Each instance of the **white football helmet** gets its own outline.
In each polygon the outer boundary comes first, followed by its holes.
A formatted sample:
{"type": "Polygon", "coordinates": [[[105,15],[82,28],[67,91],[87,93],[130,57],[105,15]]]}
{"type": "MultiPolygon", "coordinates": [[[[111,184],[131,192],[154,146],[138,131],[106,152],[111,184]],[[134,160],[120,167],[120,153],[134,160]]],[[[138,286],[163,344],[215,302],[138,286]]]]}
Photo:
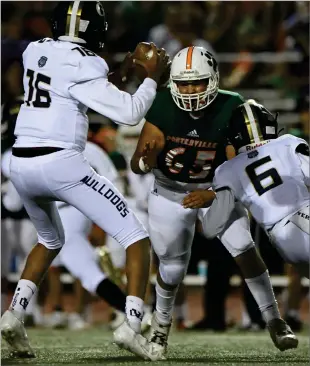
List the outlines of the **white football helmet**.
{"type": "Polygon", "coordinates": [[[219,75],[217,62],[211,53],[202,47],[191,46],[183,49],[177,53],[172,62],[170,76],[170,90],[174,101],[180,109],[187,111],[198,111],[210,105],[217,95],[219,86],[219,75]],[[201,80],[204,79],[208,79],[208,84],[206,89],[204,92],[192,94],[181,94],[176,83],[179,81],[192,81],[201,80]]]}

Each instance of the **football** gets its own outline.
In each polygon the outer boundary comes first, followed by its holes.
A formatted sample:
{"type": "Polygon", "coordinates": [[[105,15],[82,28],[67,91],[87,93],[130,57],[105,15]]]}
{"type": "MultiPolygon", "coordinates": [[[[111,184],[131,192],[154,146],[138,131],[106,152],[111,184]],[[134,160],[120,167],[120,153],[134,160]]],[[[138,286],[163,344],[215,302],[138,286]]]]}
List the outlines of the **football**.
{"type": "MultiPolygon", "coordinates": [[[[133,54],[133,58],[144,62],[151,58],[153,55],[153,51],[151,46],[150,43],[144,42],[140,42],[137,46],[133,54]]],[[[147,77],[147,73],[145,69],[140,65],[135,65],[135,67],[134,71],[135,75],[141,83],[147,77]]],[[[161,78],[159,83],[159,87],[163,87],[166,86],[169,80],[171,64],[171,61],[168,62],[167,68],[163,74],[161,78]]]]}

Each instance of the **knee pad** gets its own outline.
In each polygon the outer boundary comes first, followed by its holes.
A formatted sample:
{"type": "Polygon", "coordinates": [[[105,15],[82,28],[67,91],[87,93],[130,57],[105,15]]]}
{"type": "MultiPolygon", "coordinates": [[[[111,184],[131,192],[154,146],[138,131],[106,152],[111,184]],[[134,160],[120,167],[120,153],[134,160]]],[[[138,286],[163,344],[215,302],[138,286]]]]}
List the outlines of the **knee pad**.
{"type": "Polygon", "coordinates": [[[187,265],[186,261],[180,261],[171,263],[160,262],[159,268],[159,272],[162,279],[164,283],[168,285],[175,286],[180,284],[183,280],[186,274],[187,270],[187,265]]]}

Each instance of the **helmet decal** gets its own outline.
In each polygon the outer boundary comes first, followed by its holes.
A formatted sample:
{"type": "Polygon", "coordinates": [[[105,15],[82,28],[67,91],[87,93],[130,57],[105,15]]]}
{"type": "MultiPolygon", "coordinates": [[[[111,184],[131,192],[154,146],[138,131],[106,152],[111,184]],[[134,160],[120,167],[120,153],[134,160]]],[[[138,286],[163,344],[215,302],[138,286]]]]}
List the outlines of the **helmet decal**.
{"type": "Polygon", "coordinates": [[[105,12],[103,6],[100,1],[97,1],[96,7],[97,13],[101,16],[105,16],[105,12]]]}

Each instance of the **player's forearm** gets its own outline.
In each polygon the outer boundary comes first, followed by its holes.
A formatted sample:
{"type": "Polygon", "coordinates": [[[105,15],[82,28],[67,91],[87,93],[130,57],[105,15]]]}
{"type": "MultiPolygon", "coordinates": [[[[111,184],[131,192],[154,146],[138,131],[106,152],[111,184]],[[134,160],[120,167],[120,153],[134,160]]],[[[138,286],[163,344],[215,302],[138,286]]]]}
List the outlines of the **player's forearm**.
{"type": "Polygon", "coordinates": [[[235,206],[235,201],[233,193],[228,189],[216,192],[216,196],[210,208],[207,212],[203,219],[203,229],[204,235],[208,238],[213,238],[220,234],[223,230],[235,206]]]}
{"type": "Polygon", "coordinates": [[[126,92],[120,91],[116,86],[112,84],[106,79],[103,78],[88,82],[77,84],[73,86],[69,89],[71,95],[76,99],[88,107],[103,115],[118,124],[133,126],[138,124],[142,120],[154,101],[156,94],[157,85],[155,81],[148,78],[145,79],[136,92],[132,95],[126,92]]]}

